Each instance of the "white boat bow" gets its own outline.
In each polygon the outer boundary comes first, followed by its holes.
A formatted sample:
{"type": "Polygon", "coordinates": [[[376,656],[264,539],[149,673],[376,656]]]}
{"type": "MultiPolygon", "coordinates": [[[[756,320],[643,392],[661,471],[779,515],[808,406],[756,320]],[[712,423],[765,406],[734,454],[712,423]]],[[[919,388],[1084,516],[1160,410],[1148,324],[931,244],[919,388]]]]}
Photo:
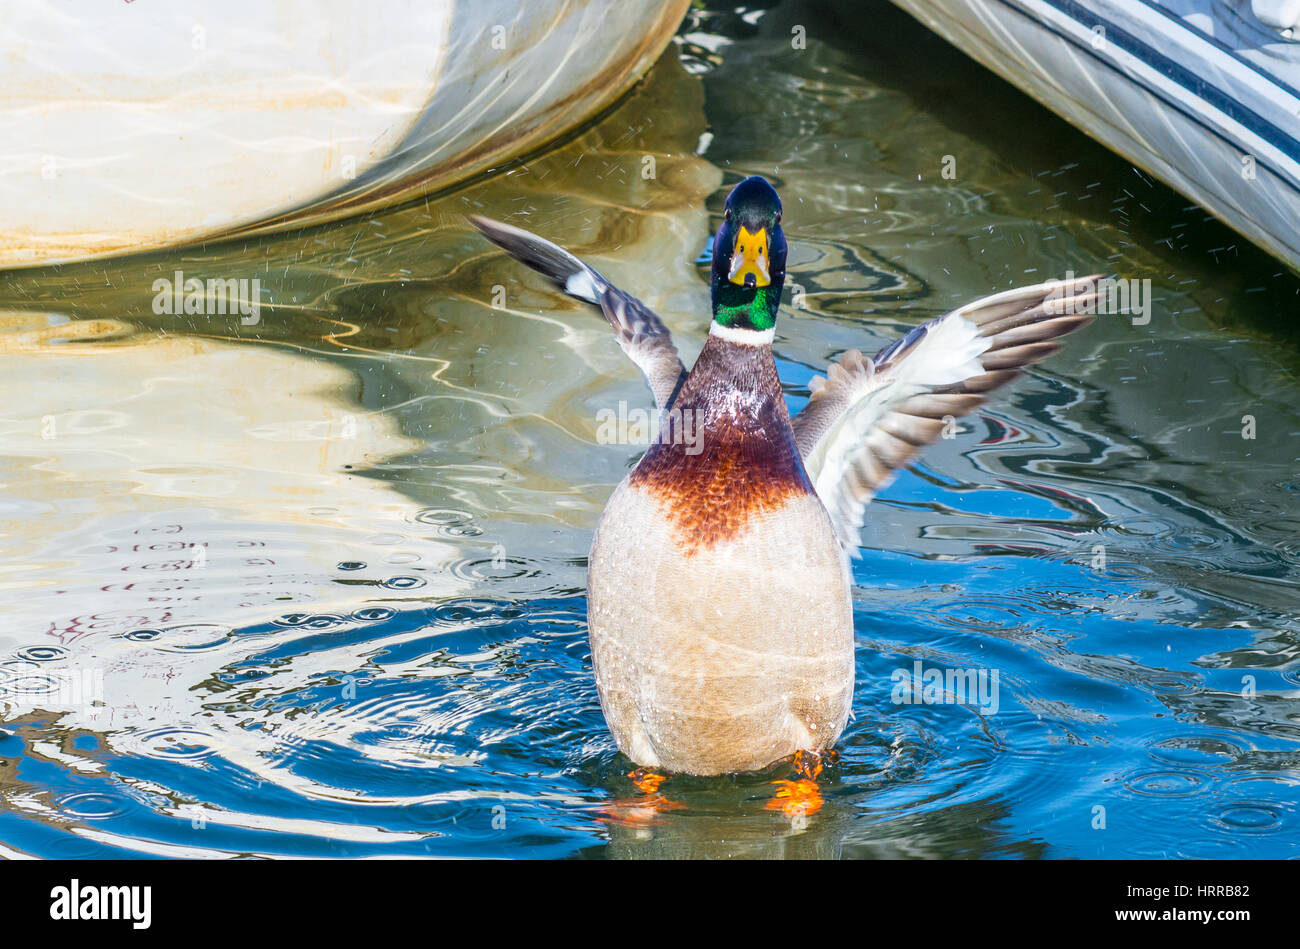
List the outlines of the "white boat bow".
{"type": "Polygon", "coordinates": [[[0,269],[137,251],[320,222],[381,207],[423,191],[450,186],[507,159],[536,149],[606,109],[654,63],[671,38],[690,0],[560,0],[550,3],[498,0],[398,0],[367,4],[336,0],[186,0],[66,4],[50,0],[17,0],[0,7],[0,269]]]}

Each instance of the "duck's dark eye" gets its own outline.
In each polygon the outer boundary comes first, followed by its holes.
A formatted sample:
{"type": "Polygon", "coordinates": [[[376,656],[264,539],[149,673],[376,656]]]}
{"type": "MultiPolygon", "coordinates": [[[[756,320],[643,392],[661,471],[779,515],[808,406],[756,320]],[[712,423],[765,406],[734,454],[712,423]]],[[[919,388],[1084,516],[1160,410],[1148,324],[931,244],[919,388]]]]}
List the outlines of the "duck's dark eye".
{"type": "Polygon", "coordinates": [[[775,218],[775,223],[779,225],[782,219],[782,212],[778,211],[775,218]]]}
{"type": "Polygon", "coordinates": [[[724,219],[728,221],[732,220],[732,211],[730,207],[727,207],[724,212],[724,219]]]}

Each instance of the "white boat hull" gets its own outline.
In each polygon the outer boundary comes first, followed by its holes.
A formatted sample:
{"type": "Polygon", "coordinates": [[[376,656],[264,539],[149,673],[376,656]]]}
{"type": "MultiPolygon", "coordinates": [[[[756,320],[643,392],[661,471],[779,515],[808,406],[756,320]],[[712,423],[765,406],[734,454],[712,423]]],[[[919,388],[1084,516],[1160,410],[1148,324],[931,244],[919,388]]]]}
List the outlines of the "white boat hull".
{"type": "Polygon", "coordinates": [[[927,26],[1097,140],[1193,200],[1258,245],[1300,270],[1300,51],[1300,46],[1258,27],[1261,43],[1254,49],[1238,36],[1250,23],[1215,22],[1221,4],[1208,4],[1204,16],[1183,18],[1148,0],[893,0],[927,26]]]}
{"type": "Polygon", "coordinates": [[[167,4],[119,2],[70,6],[52,0],[18,0],[0,11],[0,269],[129,252],[329,220],[383,206],[421,191],[447,186],[541,145],[595,115],[628,89],[660,55],[684,13],[688,0],[629,4],[620,0],[566,0],[547,4],[507,0],[400,0],[360,5],[342,0],[173,0],[167,4]]]}

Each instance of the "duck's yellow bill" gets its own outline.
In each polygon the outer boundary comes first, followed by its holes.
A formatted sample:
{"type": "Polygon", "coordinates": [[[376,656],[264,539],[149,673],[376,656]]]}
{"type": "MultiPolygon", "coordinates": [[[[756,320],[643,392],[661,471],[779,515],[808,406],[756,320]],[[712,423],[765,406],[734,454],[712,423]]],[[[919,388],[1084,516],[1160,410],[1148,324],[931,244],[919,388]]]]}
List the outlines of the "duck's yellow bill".
{"type": "Polygon", "coordinates": [[[742,286],[767,287],[770,283],[768,240],[768,233],[766,227],[760,227],[757,233],[751,233],[741,224],[734,248],[728,278],[732,283],[742,286]]]}

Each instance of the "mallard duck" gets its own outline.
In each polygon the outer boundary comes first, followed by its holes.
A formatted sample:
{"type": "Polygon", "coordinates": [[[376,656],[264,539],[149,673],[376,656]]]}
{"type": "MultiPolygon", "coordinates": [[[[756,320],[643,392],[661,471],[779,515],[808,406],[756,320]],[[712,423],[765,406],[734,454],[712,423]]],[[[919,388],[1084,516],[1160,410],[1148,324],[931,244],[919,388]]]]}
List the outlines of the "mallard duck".
{"type": "Polygon", "coordinates": [[[832,747],[849,719],[855,669],[849,557],[856,554],[865,505],[913,456],[1025,367],[1060,349],[1060,338],[1089,321],[1098,277],[1048,282],[987,297],[917,327],[870,358],[849,351],[810,385],[811,398],[795,417],[789,416],[771,348],[788,255],[779,195],[757,175],[741,181],[730,194],[713,244],[710,335],[688,373],[661,318],[564,249],[516,227],[479,217],[470,220],[490,240],[570,294],[600,308],[625,352],[645,375],[663,419],[658,438],[611,496],[596,529],[588,565],[589,634],[599,701],[618,748],[643,769],[700,775],[761,770],[792,756],[821,754],[832,747]]]}

